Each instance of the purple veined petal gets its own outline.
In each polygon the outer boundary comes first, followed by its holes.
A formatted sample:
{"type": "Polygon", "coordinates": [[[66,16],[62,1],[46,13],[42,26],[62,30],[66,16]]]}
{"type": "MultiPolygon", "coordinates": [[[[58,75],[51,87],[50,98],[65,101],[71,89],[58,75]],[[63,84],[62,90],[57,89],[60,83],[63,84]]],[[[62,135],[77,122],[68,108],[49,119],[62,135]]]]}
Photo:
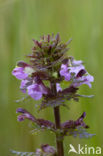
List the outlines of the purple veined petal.
{"type": "Polygon", "coordinates": [[[88,75],[77,78],[76,78],[74,83],[73,84],[74,87],[77,87],[83,84],[85,84],[89,86],[91,88],[92,87],[91,82],[95,81],[94,80],[94,77],[88,74],[88,75]]]}
{"type": "Polygon", "coordinates": [[[82,65],[79,66],[71,67],[69,67],[70,73],[74,73],[75,75],[75,76],[82,70],[86,68],[82,65]]]}
{"type": "Polygon", "coordinates": [[[73,59],[72,64],[74,66],[82,65],[83,61],[79,60],[77,60],[73,59]]]}
{"type": "Polygon", "coordinates": [[[65,77],[65,80],[68,81],[71,79],[71,74],[69,72],[67,64],[62,64],[61,66],[60,75],[65,77]]]}
{"type": "Polygon", "coordinates": [[[66,64],[62,64],[61,66],[61,70],[63,70],[67,71],[68,69],[68,65],[66,64]]]}
{"type": "Polygon", "coordinates": [[[29,94],[34,100],[38,100],[42,98],[42,93],[37,91],[31,91],[33,92],[28,92],[28,96],[29,94]]]}
{"type": "Polygon", "coordinates": [[[27,87],[28,92],[28,96],[29,94],[33,99],[38,100],[42,98],[42,96],[43,92],[41,90],[39,85],[37,84],[33,84],[27,87]]]}
{"type": "Polygon", "coordinates": [[[66,75],[64,74],[67,73],[68,69],[67,65],[63,64],[61,66],[60,75],[62,76],[66,75]]]}
{"type": "Polygon", "coordinates": [[[63,72],[61,71],[68,72],[68,64],[62,64],[61,66],[61,70],[59,71],[63,72]]]}
{"type": "Polygon", "coordinates": [[[56,83],[56,86],[57,92],[62,91],[62,89],[59,83],[56,83]]]}
{"type": "Polygon", "coordinates": [[[38,77],[35,77],[35,83],[37,86],[38,90],[42,92],[42,94],[46,94],[50,91],[48,87],[46,87],[42,80],[38,77]]]}
{"type": "Polygon", "coordinates": [[[70,81],[71,77],[71,74],[70,73],[66,73],[65,76],[64,76],[66,81],[70,81]]]}
{"type": "Polygon", "coordinates": [[[88,74],[86,77],[86,78],[89,82],[93,82],[94,81],[94,77],[88,74]]]}
{"type": "Polygon", "coordinates": [[[28,76],[28,74],[24,72],[24,68],[20,67],[18,67],[14,68],[14,70],[12,72],[13,75],[18,79],[22,80],[27,78],[28,76]]]}
{"type": "Polygon", "coordinates": [[[86,75],[88,76],[85,76],[86,81],[85,79],[84,84],[86,84],[91,88],[92,87],[91,82],[95,81],[94,80],[94,77],[90,75],[86,75]]]}

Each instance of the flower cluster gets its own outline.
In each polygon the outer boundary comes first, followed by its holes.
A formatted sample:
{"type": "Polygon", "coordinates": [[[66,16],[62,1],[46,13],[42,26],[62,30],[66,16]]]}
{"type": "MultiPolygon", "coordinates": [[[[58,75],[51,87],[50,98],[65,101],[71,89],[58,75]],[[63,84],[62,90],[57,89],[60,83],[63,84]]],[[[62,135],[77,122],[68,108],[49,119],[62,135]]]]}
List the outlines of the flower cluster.
{"type": "Polygon", "coordinates": [[[43,94],[47,94],[47,92],[48,88],[46,88],[42,81],[38,78],[38,80],[35,76],[35,78],[32,78],[31,74],[35,72],[33,68],[32,66],[31,68],[31,66],[27,64],[22,61],[21,60],[18,64],[18,67],[15,68],[12,73],[16,78],[21,80],[21,83],[20,88],[24,94],[25,92],[26,94],[26,90],[29,96],[30,95],[33,99],[38,100],[42,97],[43,94]]]}
{"type": "MultiPolygon", "coordinates": [[[[12,74],[18,79],[22,81],[21,82],[20,88],[24,94],[25,93],[27,92],[29,96],[30,96],[34,99],[37,100],[41,99],[43,95],[49,95],[51,91],[50,88],[45,85],[41,79],[41,75],[37,75],[37,71],[30,65],[29,65],[22,61],[21,61],[17,64],[18,66],[13,70],[12,74]]],[[[61,80],[63,76],[66,82],[67,81],[71,82],[71,86],[75,88],[76,88],[83,84],[87,84],[90,88],[91,86],[91,82],[95,81],[94,80],[93,76],[90,75],[86,70],[84,66],[82,61],[78,61],[71,57],[67,58],[69,59],[64,59],[61,66],[59,70],[59,77],[61,80]]],[[[60,83],[56,83],[56,88],[57,92],[61,92],[62,90],[60,83]]]]}
{"type": "Polygon", "coordinates": [[[77,87],[78,87],[83,84],[87,84],[90,88],[91,86],[91,82],[95,81],[94,80],[93,76],[92,76],[88,73],[83,65],[83,62],[80,60],[78,61],[71,57],[71,59],[70,57],[67,61],[66,59],[65,61],[61,66],[60,75],[64,77],[66,81],[72,81],[72,86],[77,87]]]}
{"type": "Polygon", "coordinates": [[[43,146],[41,146],[41,149],[38,149],[36,155],[40,154],[38,155],[45,154],[43,155],[49,154],[56,155],[56,151],[58,156],[63,156],[63,144],[62,144],[64,136],[66,136],[69,131],[69,135],[73,135],[77,136],[78,134],[82,136],[92,136],[87,133],[83,131],[79,130],[79,127],[82,127],[83,130],[89,127],[84,123],[83,119],[84,119],[86,115],[85,111],[76,121],[72,120],[69,120],[63,123],[60,122],[60,117],[59,106],[66,106],[65,102],[66,100],[70,100],[72,99],[78,101],[80,96],[85,96],[83,95],[76,94],[80,86],[84,84],[88,85],[91,89],[91,84],[94,80],[93,76],[90,75],[85,68],[82,61],[80,60],[76,60],[72,57],[67,56],[66,53],[67,52],[69,48],[67,47],[70,42],[69,40],[67,43],[62,43],[59,34],[55,35],[57,36],[51,35],[45,35],[41,37],[40,41],[34,40],[33,38],[34,46],[32,49],[32,53],[31,54],[27,56],[29,58],[30,62],[29,64],[24,62],[25,61],[20,61],[18,62],[16,67],[13,69],[12,73],[17,79],[21,80],[21,83],[20,88],[23,93],[28,95],[35,100],[39,100],[42,99],[40,106],[40,110],[49,106],[53,107],[54,111],[55,121],[55,123],[52,122],[48,120],[36,118],[30,113],[24,109],[22,108],[18,108],[16,112],[21,114],[18,117],[18,121],[23,121],[24,119],[28,119],[38,126],[42,129],[48,129],[56,133],[57,151],[53,148],[47,144],[43,146]],[[68,86],[67,84],[66,88],[62,88],[61,85],[63,81],[67,81],[68,86]]]}
{"type": "MultiPolygon", "coordinates": [[[[26,63],[22,62],[24,61],[21,61],[18,63],[18,67],[15,68],[12,73],[17,79],[21,80],[21,83],[20,88],[23,93],[26,93],[27,92],[29,96],[31,96],[33,99],[38,100],[42,98],[43,94],[45,95],[50,93],[50,88],[46,87],[39,77],[40,76],[36,76],[34,77],[31,75],[35,74],[35,70],[33,69],[34,68],[28,65],[25,66],[26,63]],[[20,64],[23,67],[19,67],[20,64]]],[[[62,90],[59,83],[56,83],[56,87],[57,91],[58,92],[62,90]]]]}

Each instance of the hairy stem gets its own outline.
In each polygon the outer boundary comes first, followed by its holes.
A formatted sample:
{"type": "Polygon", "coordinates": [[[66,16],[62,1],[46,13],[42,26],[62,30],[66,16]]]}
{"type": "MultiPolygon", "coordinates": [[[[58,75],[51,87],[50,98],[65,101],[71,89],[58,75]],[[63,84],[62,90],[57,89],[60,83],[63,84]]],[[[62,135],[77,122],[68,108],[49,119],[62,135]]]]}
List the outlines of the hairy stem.
{"type": "MultiPolygon", "coordinates": [[[[56,134],[56,138],[57,152],[57,156],[64,156],[63,140],[61,135],[60,132],[56,134]]],[[[60,107],[58,106],[56,107],[54,107],[54,115],[55,121],[56,129],[60,131],[61,127],[60,116],[60,107]]],[[[51,86],[54,96],[57,94],[56,88],[56,84],[55,83],[51,83],[51,86]]]]}

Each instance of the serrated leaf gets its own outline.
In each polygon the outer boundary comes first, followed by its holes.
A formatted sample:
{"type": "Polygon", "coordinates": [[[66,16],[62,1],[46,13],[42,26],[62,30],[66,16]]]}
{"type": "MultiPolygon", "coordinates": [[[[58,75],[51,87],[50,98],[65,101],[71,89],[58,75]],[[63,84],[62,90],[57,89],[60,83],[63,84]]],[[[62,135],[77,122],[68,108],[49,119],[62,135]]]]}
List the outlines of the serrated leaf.
{"type": "Polygon", "coordinates": [[[77,127],[77,128],[73,130],[73,129],[68,132],[68,135],[75,137],[84,138],[92,138],[90,137],[95,136],[95,134],[91,134],[86,131],[87,130],[82,127],[81,126],[77,127]]]}
{"type": "Polygon", "coordinates": [[[42,102],[40,106],[40,107],[39,111],[45,108],[50,107],[63,106],[67,107],[68,109],[68,107],[65,102],[68,100],[70,101],[72,99],[78,102],[79,100],[77,96],[74,95],[76,94],[70,93],[68,95],[64,94],[63,95],[61,94],[58,96],[54,98],[46,98],[48,99],[45,98],[42,102]]]}
{"type": "Polygon", "coordinates": [[[49,95],[45,96],[43,100],[41,105],[40,106],[40,110],[45,108],[48,107],[54,107],[62,105],[62,106],[66,106],[65,102],[67,101],[65,100],[69,100],[73,99],[77,101],[78,101],[78,97],[76,96],[76,92],[78,89],[79,88],[75,88],[71,86],[71,87],[65,89],[61,91],[56,95],[58,96],[53,97],[55,96],[49,95]]]}
{"type": "Polygon", "coordinates": [[[65,99],[63,98],[59,98],[61,97],[54,99],[49,99],[51,100],[47,99],[49,100],[43,100],[41,106],[40,104],[40,109],[39,110],[49,107],[54,107],[62,105],[64,106],[65,104],[65,99]]]}

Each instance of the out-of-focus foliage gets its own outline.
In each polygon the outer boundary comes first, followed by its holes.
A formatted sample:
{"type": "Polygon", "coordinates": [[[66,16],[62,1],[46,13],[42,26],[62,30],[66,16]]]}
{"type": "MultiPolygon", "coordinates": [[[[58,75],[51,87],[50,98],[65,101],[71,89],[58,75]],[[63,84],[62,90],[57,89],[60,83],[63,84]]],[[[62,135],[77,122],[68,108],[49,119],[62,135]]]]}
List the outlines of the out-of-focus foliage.
{"type": "Polygon", "coordinates": [[[18,123],[16,119],[16,108],[23,106],[40,118],[44,116],[49,120],[53,121],[53,112],[51,107],[38,113],[34,110],[38,109],[34,105],[38,105],[32,100],[28,99],[23,102],[16,103],[15,101],[23,97],[23,94],[19,90],[19,82],[10,74],[15,65],[15,62],[19,60],[23,60],[24,56],[30,52],[33,45],[32,38],[38,39],[41,35],[50,33],[55,33],[59,32],[61,36],[63,41],[68,41],[69,37],[73,39],[71,43],[71,48],[68,52],[68,55],[73,55],[77,59],[84,60],[86,68],[94,77],[95,81],[91,90],[85,85],[81,87],[80,93],[86,95],[96,94],[93,99],[82,98],[79,103],[73,102],[68,103],[69,109],[67,110],[64,106],[61,111],[62,118],[62,122],[71,119],[76,119],[83,111],[87,111],[87,118],[85,119],[87,124],[90,125],[90,133],[93,133],[97,135],[89,139],[79,139],[70,137],[66,137],[64,146],[65,148],[65,155],[69,155],[67,153],[69,149],[69,143],[74,145],[74,147],[77,147],[77,144],[94,146],[102,146],[103,142],[103,126],[102,122],[103,116],[102,110],[103,110],[102,102],[103,86],[103,74],[102,70],[103,62],[103,54],[102,50],[103,40],[103,10],[102,8],[103,4],[103,0],[85,0],[87,1],[80,0],[76,1],[72,0],[51,0],[53,1],[45,0],[0,0],[0,68],[1,72],[0,76],[0,155],[4,156],[11,155],[9,151],[10,149],[14,149],[17,151],[35,151],[35,149],[39,147],[40,143],[44,144],[48,143],[51,145],[55,145],[54,136],[52,133],[46,132],[39,132],[32,135],[31,130],[31,125],[29,125],[28,121],[24,121],[24,123],[18,123]]]}

